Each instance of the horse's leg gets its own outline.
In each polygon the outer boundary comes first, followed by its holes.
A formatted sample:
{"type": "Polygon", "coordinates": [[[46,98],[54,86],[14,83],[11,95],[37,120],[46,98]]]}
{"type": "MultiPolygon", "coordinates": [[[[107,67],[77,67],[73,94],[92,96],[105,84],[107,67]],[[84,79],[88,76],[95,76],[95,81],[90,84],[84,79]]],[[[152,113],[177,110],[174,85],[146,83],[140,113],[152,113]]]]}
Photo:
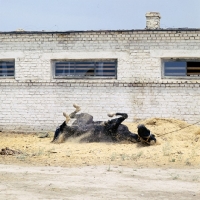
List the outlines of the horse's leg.
{"type": "Polygon", "coordinates": [[[138,142],[138,135],[129,131],[128,127],[124,125],[121,125],[121,124],[124,120],[128,118],[128,115],[125,113],[117,113],[113,114],[108,114],[109,117],[113,117],[114,115],[116,116],[120,115],[121,117],[114,119],[109,122],[110,126],[110,133],[113,140],[120,141],[125,141],[138,142]],[[119,127],[120,125],[120,129],[119,127]]]}
{"type": "MultiPolygon", "coordinates": [[[[67,125],[67,124],[70,120],[69,114],[68,116],[65,112],[63,112],[63,116],[65,116],[66,120],[57,128],[54,134],[54,138],[53,138],[52,142],[56,142],[55,141],[59,139],[57,138],[63,137],[60,135],[63,135],[63,131],[64,129],[67,125]]],[[[62,138],[61,140],[63,140],[62,138]]]]}
{"type": "Polygon", "coordinates": [[[63,111],[63,116],[67,119],[65,120],[66,126],[70,120],[70,116],[64,112],[63,111]]]}
{"type": "Polygon", "coordinates": [[[70,114],[69,117],[71,118],[75,118],[76,114],[77,113],[81,110],[80,106],[79,106],[75,104],[73,104],[73,106],[75,109],[75,111],[70,114]]]}
{"type": "Polygon", "coordinates": [[[117,116],[120,115],[121,117],[114,119],[110,120],[109,123],[111,124],[111,128],[113,132],[116,132],[119,126],[124,120],[128,118],[128,115],[125,113],[117,113],[113,114],[108,114],[109,117],[117,116]]]}
{"type": "Polygon", "coordinates": [[[105,126],[105,131],[106,129],[107,134],[111,136],[112,140],[117,141],[117,130],[120,124],[127,118],[128,118],[128,115],[125,113],[115,113],[113,114],[108,114],[109,117],[117,116],[120,115],[121,117],[110,120],[109,120],[106,122],[104,122],[105,126]]]}
{"type": "MultiPolygon", "coordinates": [[[[70,118],[75,118],[76,114],[77,113],[81,110],[80,106],[79,106],[75,104],[73,104],[73,105],[75,109],[76,110],[69,115],[64,112],[63,111],[63,116],[67,119],[56,129],[53,140],[51,141],[53,142],[57,140],[59,139],[57,138],[63,138],[61,139],[62,141],[67,137],[69,137],[74,134],[72,133],[74,132],[71,127],[67,126],[67,125],[70,120],[70,118]],[[67,132],[68,133],[64,133],[64,129],[68,129],[67,130],[67,132]]],[[[65,131],[66,132],[66,130],[65,131]]]]}

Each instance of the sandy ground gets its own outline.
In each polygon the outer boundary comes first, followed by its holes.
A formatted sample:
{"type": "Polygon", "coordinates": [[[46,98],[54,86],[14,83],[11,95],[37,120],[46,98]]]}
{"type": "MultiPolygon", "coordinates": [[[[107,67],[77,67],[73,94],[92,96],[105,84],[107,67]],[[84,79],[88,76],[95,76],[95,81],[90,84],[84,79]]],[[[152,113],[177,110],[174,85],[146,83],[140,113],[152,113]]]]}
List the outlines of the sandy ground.
{"type": "MultiPolygon", "coordinates": [[[[125,143],[118,144],[114,143],[79,143],[77,139],[73,139],[67,142],[60,144],[51,144],[53,133],[49,133],[49,137],[43,138],[39,138],[37,133],[30,134],[8,133],[0,133],[1,138],[0,145],[1,149],[7,147],[14,150],[18,150],[22,153],[13,155],[0,155],[0,199],[27,199],[27,195],[32,199],[162,199],[200,199],[200,126],[195,125],[191,125],[179,120],[154,118],[146,120],[142,122],[156,135],[158,141],[156,145],[152,146],[147,146],[140,143],[135,144],[125,143]]],[[[131,131],[137,133],[137,124],[129,122],[128,126],[131,131]]]]}
{"type": "Polygon", "coordinates": [[[0,174],[1,178],[0,191],[0,199],[7,199],[11,200],[22,199],[56,199],[85,200],[92,199],[90,200],[103,199],[134,199],[138,200],[142,199],[185,199],[189,200],[191,199],[195,200],[200,199],[200,185],[196,178],[200,174],[200,170],[194,169],[187,170],[187,169],[182,170],[174,169],[143,169],[114,166],[91,166],[67,168],[57,167],[34,167],[14,166],[0,165],[0,174]]]}

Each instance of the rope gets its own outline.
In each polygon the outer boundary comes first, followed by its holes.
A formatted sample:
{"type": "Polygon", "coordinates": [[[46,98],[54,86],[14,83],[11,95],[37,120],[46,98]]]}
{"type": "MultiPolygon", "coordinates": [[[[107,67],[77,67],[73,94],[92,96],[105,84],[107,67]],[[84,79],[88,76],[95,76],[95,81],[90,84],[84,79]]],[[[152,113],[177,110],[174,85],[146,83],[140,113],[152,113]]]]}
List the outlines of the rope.
{"type": "Polygon", "coordinates": [[[200,121],[197,122],[193,124],[191,124],[183,128],[178,129],[174,131],[168,132],[158,136],[156,137],[162,137],[160,136],[166,135],[170,133],[176,132],[182,130],[186,128],[194,125],[199,123],[200,121]]]}
{"type": "Polygon", "coordinates": [[[150,142],[148,142],[149,137],[150,139],[151,134],[146,138],[144,139],[138,135],[138,137],[140,141],[139,142],[145,143],[150,145],[150,142]]]}

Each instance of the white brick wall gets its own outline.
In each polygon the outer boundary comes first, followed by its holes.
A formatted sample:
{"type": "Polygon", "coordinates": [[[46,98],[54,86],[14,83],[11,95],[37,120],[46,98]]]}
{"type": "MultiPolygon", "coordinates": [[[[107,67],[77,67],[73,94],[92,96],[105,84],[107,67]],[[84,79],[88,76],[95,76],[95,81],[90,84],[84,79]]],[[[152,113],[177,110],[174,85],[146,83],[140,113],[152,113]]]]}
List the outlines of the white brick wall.
{"type": "Polygon", "coordinates": [[[153,117],[160,117],[175,118],[193,122],[200,120],[198,111],[200,104],[200,91],[199,86],[200,80],[182,80],[162,79],[161,72],[161,59],[174,57],[189,58],[200,58],[200,31],[180,31],[176,30],[150,31],[140,30],[142,31],[110,31],[59,33],[0,33],[0,60],[5,59],[15,59],[15,79],[0,79],[0,130],[29,131],[43,131],[52,130],[64,120],[62,114],[63,110],[69,113],[73,110],[72,104],[77,103],[81,105],[84,112],[87,112],[93,115],[95,120],[108,120],[107,113],[111,111],[116,112],[127,112],[129,115],[128,121],[133,121],[153,117]],[[56,80],[52,78],[52,71],[51,60],[56,59],[89,59],[114,58],[118,59],[117,80],[56,80]]]}

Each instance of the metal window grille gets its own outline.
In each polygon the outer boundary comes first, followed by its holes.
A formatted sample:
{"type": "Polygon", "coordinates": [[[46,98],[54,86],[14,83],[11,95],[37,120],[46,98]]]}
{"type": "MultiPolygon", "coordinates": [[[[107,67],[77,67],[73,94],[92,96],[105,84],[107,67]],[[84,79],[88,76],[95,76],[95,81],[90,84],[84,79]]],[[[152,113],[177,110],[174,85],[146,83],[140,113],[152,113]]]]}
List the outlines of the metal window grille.
{"type": "Polygon", "coordinates": [[[106,61],[56,61],[55,64],[55,78],[116,78],[116,73],[117,61],[115,60],[110,60],[106,61]]]}
{"type": "Polygon", "coordinates": [[[200,62],[187,62],[187,76],[200,76],[200,62]]]}
{"type": "Polygon", "coordinates": [[[200,76],[200,62],[196,61],[190,61],[184,60],[186,61],[164,61],[164,76],[191,76],[189,77],[196,76],[200,76]]]}
{"type": "Polygon", "coordinates": [[[0,77],[14,77],[14,71],[15,65],[14,61],[0,61],[0,77]]]}
{"type": "Polygon", "coordinates": [[[164,64],[164,75],[167,76],[186,76],[186,62],[182,61],[165,61],[164,64]]]}

